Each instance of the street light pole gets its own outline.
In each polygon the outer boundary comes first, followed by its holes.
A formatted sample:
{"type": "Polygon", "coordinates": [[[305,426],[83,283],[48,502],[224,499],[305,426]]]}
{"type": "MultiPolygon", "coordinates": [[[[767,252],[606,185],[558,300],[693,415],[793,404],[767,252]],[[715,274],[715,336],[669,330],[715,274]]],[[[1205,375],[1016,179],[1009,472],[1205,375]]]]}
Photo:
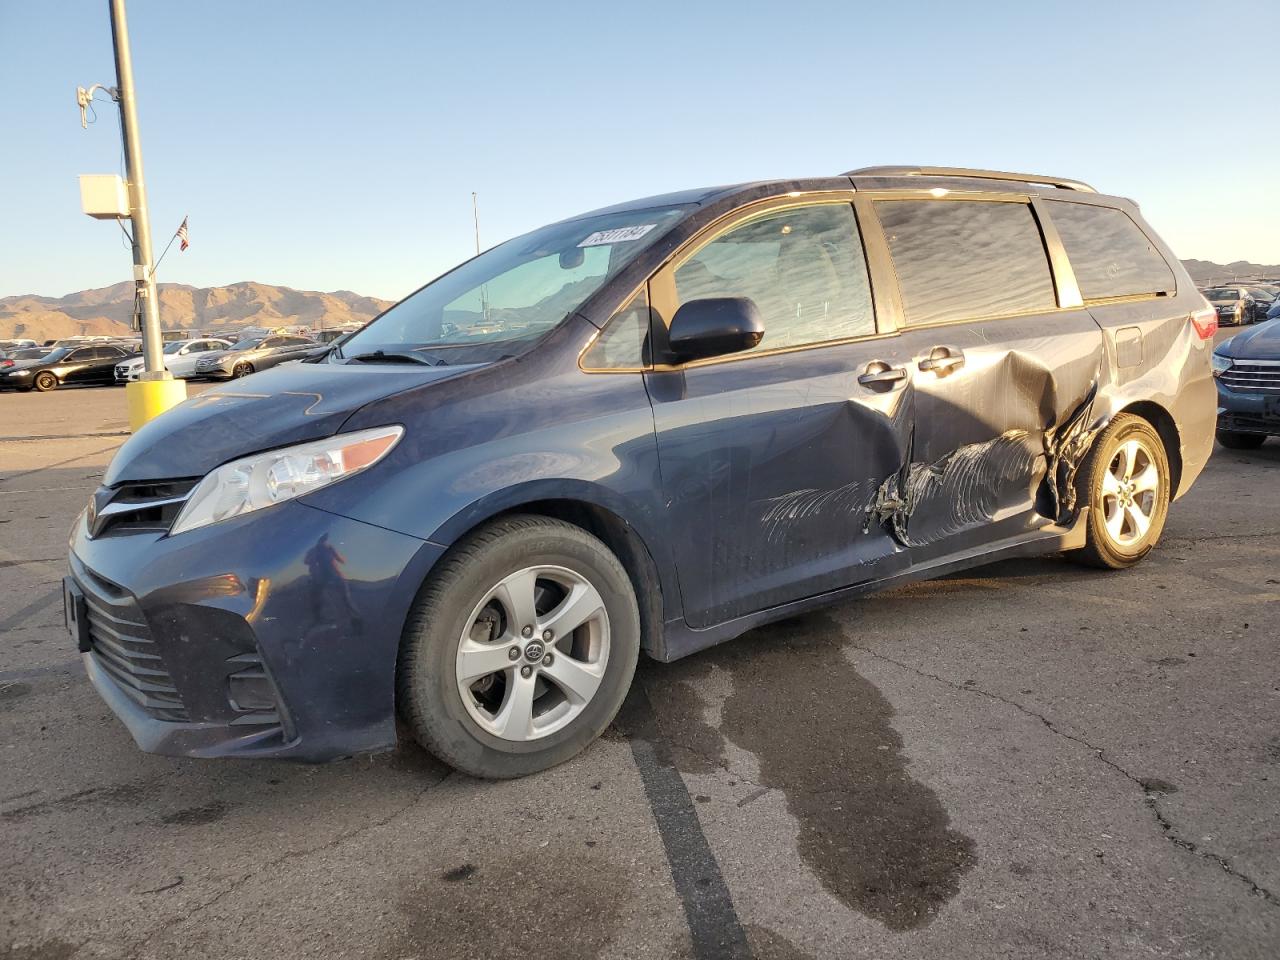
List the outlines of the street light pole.
{"type": "Polygon", "coordinates": [[[164,368],[155,280],[152,265],[152,247],[130,49],[124,0],[109,0],[117,80],[118,99],[123,137],[131,221],[133,226],[132,247],[137,302],[140,306],[142,339],[146,379],[166,379],[170,376],[164,368]]]}
{"type": "MultiPolygon", "coordinates": [[[[117,78],[115,97],[119,105],[127,178],[129,217],[133,225],[132,248],[134,271],[136,313],[140,313],[144,369],[138,381],[127,383],[126,390],[130,425],[134,431],[186,398],[186,382],[173,378],[164,365],[164,361],[147,200],[125,5],[125,0],[108,0],[117,78]]],[[[82,123],[87,100],[93,96],[91,92],[81,92],[82,123]]]]}

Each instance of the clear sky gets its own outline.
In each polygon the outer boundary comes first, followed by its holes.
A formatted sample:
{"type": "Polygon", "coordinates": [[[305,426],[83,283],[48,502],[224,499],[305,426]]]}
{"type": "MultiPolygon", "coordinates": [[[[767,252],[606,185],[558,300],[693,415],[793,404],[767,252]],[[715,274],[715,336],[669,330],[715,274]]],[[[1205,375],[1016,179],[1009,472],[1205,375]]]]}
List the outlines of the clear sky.
{"type": "MultiPolygon", "coordinates": [[[[1147,217],[1182,257],[1280,263],[1280,127],[1274,2],[930,3],[782,2],[397,2],[297,0],[130,0],[129,11],[153,232],[161,244],[189,213],[192,248],[168,255],[158,279],[205,286],[245,280],[397,298],[472,253],[471,191],[479,192],[482,241],[487,246],[543,223],[617,201],[682,188],[765,178],[828,174],[875,163],[916,163],[1028,170],[1079,178],[1139,201],[1147,217]]],[[[121,170],[115,104],[99,103],[97,123],[81,131],[73,94],[76,84],[115,83],[106,0],[0,0],[0,151],[5,221],[0,233],[0,294],[60,295],[129,278],[130,261],[116,225],[80,214],[76,175],[121,170]]]]}

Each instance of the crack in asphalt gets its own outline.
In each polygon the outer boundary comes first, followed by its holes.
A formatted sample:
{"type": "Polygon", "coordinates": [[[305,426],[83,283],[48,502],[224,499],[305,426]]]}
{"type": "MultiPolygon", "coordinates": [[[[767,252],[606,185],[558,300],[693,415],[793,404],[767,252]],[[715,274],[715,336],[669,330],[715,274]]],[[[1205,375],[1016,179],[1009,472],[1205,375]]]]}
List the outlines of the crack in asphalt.
{"type": "Polygon", "coordinates": [[[1196,537],[1163,537],[1161,541],[1163,545],[1177,544],[1186,545],[1192,545],[1209,542],[1240,540],[1264,539],[1280,537],[1280,531],[1270,531],[1272,532],[1250,533],[1213,534],[1196,537]]]}
{"type": "Polygon", "coordinates": [[[1180,835],[1172,822],[1162,810],[1143,778],[1137,777],[1115,761],[1105,756],[1105,748],[1099,747],[1081,737],[1063,730],[1047,717],[1018,702],[975,686],[968,686],[920,669],[897,659],[858,644],[848,643],[849,647],[923,678],[929,679],[959,691],[975,694],[1012,707],[1024,714],[1038,720],[1053,734],[1082,746],[1094,753],[1095,758],[1140,788],[1163,836],[1177,847],[1201,858],[1214,863],[1228,875],[1248,886],[1251,893],[1273,906],[1280,907],[1280,897],[1234,866],[1229,859],[1206,849],[1180,835]]]}
{"type": "Polygon", "coordinates": [[[307,858],[322,852],[333,849],[350,840],[386,825],[406,813],[420,802],[430,792],[438,787],[453,775],[453,770],[446,770],[438,778],[415,793],[412,798],[388,815],[351,830],[344,832],[317,846],[300,850],[289,850],[241,876],[212,897],[194,906],[179,916],[166,919],[142,938],[129,946],[128,956],[136,956],[159,935],[207,910],[249,882],[271,869],[289,861],[307,858]]]}

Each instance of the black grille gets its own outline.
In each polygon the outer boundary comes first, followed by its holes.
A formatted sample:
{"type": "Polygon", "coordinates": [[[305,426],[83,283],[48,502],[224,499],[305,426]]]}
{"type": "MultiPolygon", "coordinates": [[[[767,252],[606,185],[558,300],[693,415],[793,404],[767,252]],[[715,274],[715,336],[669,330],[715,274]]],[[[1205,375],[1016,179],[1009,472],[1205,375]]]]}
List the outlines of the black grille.
{"type": "Polygon", "coordinates": [[[1219,416],[1219,428],[1230,431],[1238,432],[1280,435],[1280,418],[1268,418],[1263,416],[1237,413],[1226,413],[1219,416]]]}
{"type": "Polygon", "coordinates": [[[1231,367],[1219,376],[1222,384],[1235,392],[1267,394],[1271,395],[1280,394],[1280,362],[1270,362],[1243,360],[1233,360],[1231,367]]]}
{"type": "Polygon", "coordinates": [[[93,573],[73,559],[73,574],[84,595],[89,626],[90,654],[98,665],[149,715],[160,720],[179,722],[189,720],[188,713],[157,648],[150,636],[150,631],[135,601],[124,591],[93,573]]]}
{"type": "Polygon", "coordinates": [[[194,479],[127,483],[111,487],[101,487],[93,496],[89,519],[89,533],[92,538],[112,533],[149,532],[163,532],[168,530],[198,481],[194,479]]]}

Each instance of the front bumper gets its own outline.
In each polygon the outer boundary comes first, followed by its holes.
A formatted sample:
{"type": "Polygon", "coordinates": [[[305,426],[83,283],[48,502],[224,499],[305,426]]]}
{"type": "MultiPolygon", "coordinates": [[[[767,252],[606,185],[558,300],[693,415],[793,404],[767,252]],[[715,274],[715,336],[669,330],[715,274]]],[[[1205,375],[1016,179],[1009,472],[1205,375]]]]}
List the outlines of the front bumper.
{"type": "Polygon", "coordinates": [[[1217,380],[1217,426],[1220,431],[1280,436],[1280,394],[1247,393],[1230,389],[1217,380]]]}
{"type": "Polygon", "coordinates": [[[166,755],[260,757],[321,761],[395,746],[394,676],[402,626],[419,587],[443,547],[292,501],[260,512],[170,538],[158,533],[126,532],[89,539],[84,515],[77,520],[71,543],[71,578],[86,596],[90,650],[83,654],[91,681],[143,750],[166,755]]]}

